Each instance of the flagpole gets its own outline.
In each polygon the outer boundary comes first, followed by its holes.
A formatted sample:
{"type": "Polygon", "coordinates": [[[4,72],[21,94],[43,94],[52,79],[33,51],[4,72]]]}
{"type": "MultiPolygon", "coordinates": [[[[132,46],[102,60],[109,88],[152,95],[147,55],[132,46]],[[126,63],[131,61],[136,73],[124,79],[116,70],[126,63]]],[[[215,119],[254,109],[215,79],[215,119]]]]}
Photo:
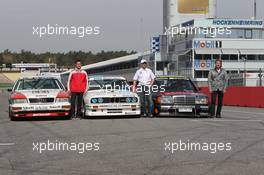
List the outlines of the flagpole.
{"type": "Polygon", "coordinates": [[[256,21],[257,17],[257,4],[256,0],[254,0],[254,18],[256,21]]]}

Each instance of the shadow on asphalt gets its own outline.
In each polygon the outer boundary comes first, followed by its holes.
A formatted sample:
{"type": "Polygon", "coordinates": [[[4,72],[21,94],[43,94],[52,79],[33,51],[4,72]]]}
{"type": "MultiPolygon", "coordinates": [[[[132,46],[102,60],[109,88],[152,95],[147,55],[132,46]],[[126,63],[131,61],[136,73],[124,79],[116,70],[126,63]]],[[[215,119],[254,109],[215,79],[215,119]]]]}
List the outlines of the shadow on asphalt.
{"type": "Polygon", "coordinates": [[[62,121],[69,120],[71,119],[61,118],[47,117],[38,117],[36,118],[18,118],[15,120],[13,121],[17,122],[32,121],[62,121]]]}
{"type": "Polygon", "coordinates": [[[187,119],[200,119],[198,118],[202,119],[209,118],[208,116],[195,117],[189,116],[160,116],[151,118],[149,117],[143,117],[135,116],[137,117],[129,116],[124,116],[126,117],[115,116],[111,117],[107,116],[109,117],[103,116],[98,116],[100,117],[96,116],[98,117],[86,117],[82,119],[85,120],[96,120],[111,119],[141,119],[139,118],[145,119],[149,119],[162,118],[166,119],[167,118],[173,118],[178,119],[176,118],[187,119]]]}
{"type": "Polygon", "coordinates": [[[59,121],[76,120],[96,120],[107,120],[111,119],[118,120],[137,119],[149,119],[149,120],[157,118],[164,118],[164,119],[168,118],[173,119],[171,118],[180,119],[205,119],[209,117],[205,116],[198,117],[186,116],[162,116],[150,118],[148,117],[130,116],[124,116],[126,117],[120,116],[97,116],[95,117],[86,117],[81,119],[79,118],[75,118],[71,119],[63,118],[46,117],[28,118],[19,118],[15,120],[16,122],[31,121],[59,121]]]}
{"type": "Polygon", "coordinates": [[[159,116],[154,118],[168,118],[183,119],[202,119],[209,118],[211,117],[205,116],[196,117],[194,116],[159,116]]]}
{"type": "Polygon", "coordinates": [[[123,119],[121,120],[126,119],[140,119],[140,117],[138,116],[124,116],[126,117],[122,116],[97,116],[95,117],[84,117],[83,120],[105,120],[114,119],[118,120],[123,119]]]}

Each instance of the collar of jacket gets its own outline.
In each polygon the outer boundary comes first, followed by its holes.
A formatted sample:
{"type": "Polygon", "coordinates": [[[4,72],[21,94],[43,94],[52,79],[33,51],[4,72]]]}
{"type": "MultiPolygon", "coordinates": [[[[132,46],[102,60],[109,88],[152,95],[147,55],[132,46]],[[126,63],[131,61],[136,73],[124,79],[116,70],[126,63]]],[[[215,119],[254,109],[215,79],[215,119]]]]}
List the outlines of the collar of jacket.
{"type": "MultiPolygon", "coordinates": [[[[223,69],[222,68],[218,69],[221,71],[219,73],[221,73],[223,69]]],[[[214,69],[218,74],[218,72],[216,68],[214,69]]]]}

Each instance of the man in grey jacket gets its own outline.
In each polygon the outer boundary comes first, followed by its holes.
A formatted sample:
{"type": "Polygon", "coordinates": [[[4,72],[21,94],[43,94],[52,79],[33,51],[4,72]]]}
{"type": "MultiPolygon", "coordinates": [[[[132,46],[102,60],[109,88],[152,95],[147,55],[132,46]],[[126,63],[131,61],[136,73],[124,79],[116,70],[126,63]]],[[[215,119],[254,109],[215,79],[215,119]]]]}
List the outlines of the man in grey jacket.
{"type": "Polygon", "coordinates": [[[228,83],[228,78],[227,73],[222,67],[222,61],[219,59],[218,58],[215,62],[215,68],[210,71],[208,77],[209,90],[211,94],[211,117],[215,117],[215,111],[216,99],[218,96],[218,103],[217,107],[216,116],[217,118],[221,118],[221,112],[223,104],[223,97],[227,87],[228,83]]]}

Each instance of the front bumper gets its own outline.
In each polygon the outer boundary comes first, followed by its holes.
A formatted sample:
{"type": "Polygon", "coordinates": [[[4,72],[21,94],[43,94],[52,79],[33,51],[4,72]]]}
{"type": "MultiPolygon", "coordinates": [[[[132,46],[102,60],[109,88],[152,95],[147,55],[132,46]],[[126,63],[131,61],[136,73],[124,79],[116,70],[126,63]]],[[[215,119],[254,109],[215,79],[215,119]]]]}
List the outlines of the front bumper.
{"type": "Polygon", "coordinates": [[[158,107],[159,108],[158,112],[159,111],[158,115],[161,116],[197,116],[209,116],[209,106],[207,105],[181,105],[167,104],[163,104],[158,107]]]}
{"type": "Polygon", "coordinates": [[[26,112],[22,112],[12,113],[11,115],[14,117],[59,117],[57,116],[65,117],[70,115],[70,111],[40,111],[36,112],[34,111],[28,111],[26,112]]]}
{"type": "Polygon", "coordinates": [[[70,114],[70,110],[71,108],[70,103],[63,103],[59,104],[43,104],[39,105],[25,104],[14,104],[10,105],[10,116],[15,117],[51,117],[62,116],[62,117],[71,115],[70,114]]]}
{"type": "Polygon", "coordinates": [[[135,104],[125,105],[119,104],[121,105],[87,105],[86,108],[85,115],[88,116],[136,116],[140,115],[141,111],[140,110],[140,106],[139,104],[135,104]]]}

